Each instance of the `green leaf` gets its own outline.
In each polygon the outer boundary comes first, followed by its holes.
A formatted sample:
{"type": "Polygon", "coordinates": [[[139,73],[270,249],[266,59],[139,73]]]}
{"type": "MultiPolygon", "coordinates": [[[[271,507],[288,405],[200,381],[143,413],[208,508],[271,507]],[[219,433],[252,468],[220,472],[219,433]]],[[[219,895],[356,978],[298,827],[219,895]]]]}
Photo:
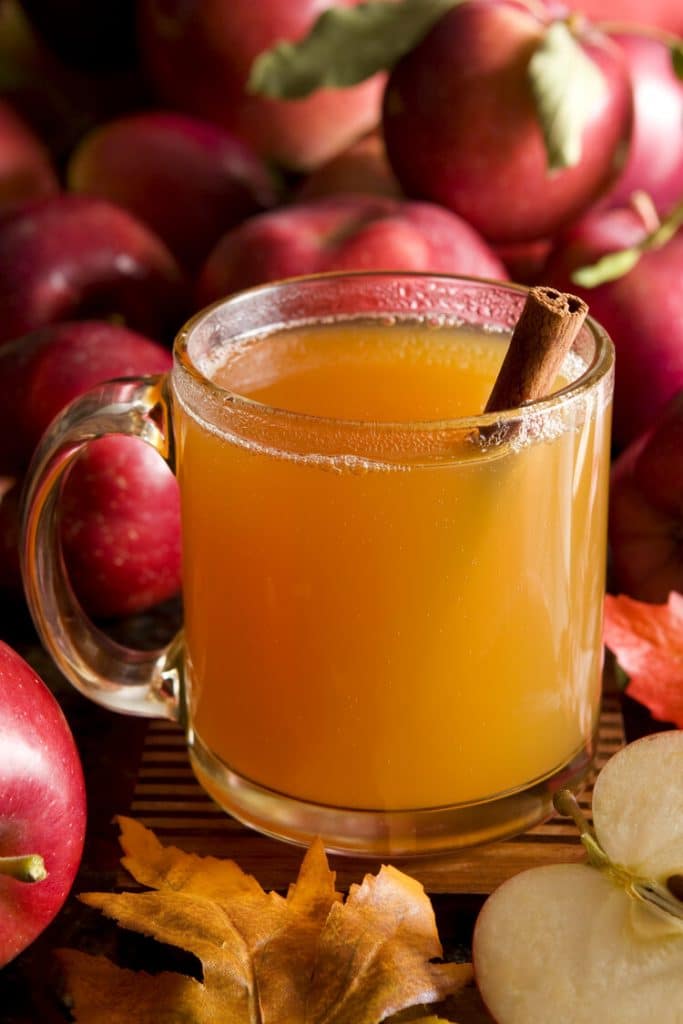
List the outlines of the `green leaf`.
{"type": "Polygon", "coordinates": [[[633,247],[606,254],[591,265],[579,268],[571,274],[571,279],[574,283],[584,287],[591,288],[606,282],[614,280],[626,275],[639,261],[641,254],[639,247],[633,247]]]}
{"type": "Polygon", "coordinates": [[[248,91],[272,98],[287,99],[302,98],[322,87],[342,88],[357,84],[381,70],[389,69],[405,54],[416,46],[440,17],[463,0],[371,0],[351,8],[331,6],[319,16],[308,35],[299,42],[281,42],[258,56],[252,66],[247,86],[248,91]]]}
{"type": "Polygon", "coordinates": [[[600,102],[607,87],[602,71],[583,50],[564,21],[556,21],[550,25],[530,60],[527,69],[547,152],[549,171],[575,166],[581,157],[583,131],[596,104],[600,102]]]}

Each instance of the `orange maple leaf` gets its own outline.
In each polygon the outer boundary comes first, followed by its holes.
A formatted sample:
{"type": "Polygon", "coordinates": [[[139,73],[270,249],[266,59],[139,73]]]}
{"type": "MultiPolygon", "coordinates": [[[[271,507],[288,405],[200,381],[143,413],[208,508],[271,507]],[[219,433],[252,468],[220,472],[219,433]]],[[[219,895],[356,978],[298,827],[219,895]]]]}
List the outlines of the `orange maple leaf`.
{"type": "Polygon", "coordinates": [[[615,655],[618,663],[629,678],[626,693],[647,707],[655,718],[683,728],[683,595],[672,591],[666,604],[652,604],[636,600],[624,595],[606,595],[604,635],[606,645],[615,655]]]}
{"type": "Polygon", "coordinates": [[[152,832],[130,819],[120,817],[123,863],[136,880],[152,891],[84,894],[81,899],[124,926],[194,954],[202,964],[202,980],[166,971],[155,975],[120,968],[105,958],[67,949],[60,952],[76,1024],[299,1024],[376,1024],[408,1008],[438,1004],[461,989],[472,979],[471,965],[444,963],[431,903],[418,882],[389,865],[351,888],[345,901],[336,888],[321,841],[316,841],[306,853],[297,879],[285,896],[266,892],[233,861],[193,855],[161,844],[152,832]]]}

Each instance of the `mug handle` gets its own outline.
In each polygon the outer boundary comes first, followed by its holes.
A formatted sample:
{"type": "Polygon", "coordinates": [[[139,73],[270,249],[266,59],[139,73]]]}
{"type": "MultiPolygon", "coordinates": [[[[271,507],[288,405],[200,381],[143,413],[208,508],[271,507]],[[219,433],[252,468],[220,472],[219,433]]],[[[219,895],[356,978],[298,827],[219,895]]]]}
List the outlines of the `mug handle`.
{"type": "Polygon", "coordinates": [[[22,500],[20,556],[25,593],[29,609],[41,641],[65,677],[84,695],[110,710],[139,716],[167,718],[181,723],[185,715],[182,632],[166,647],[150,651],[132,649],[109,638],[86,616],[69,582],[60,543],[58,507],[66,473],[80,452],[93,440],[115,433],[139,438],[156,449],[175,473],[174,445],[170,414],[167,374],[109,381],[73,400],[53,422],[44,435],[33,458],[22,500]]]}

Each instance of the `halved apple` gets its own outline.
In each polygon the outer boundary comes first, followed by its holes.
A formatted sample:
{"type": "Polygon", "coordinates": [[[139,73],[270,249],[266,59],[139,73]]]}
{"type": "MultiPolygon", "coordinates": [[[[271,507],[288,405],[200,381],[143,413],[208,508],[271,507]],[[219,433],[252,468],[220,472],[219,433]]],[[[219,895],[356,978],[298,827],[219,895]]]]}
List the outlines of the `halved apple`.
{"type": "MultiPolygon", "coordinates": [[[[669,731],[639,739],[613,756],[599,775],[593,793],[594,834],[577,814],[589,863],[549,865],[524,871],[502,884],[487,900],[478,918],[473,939],[474,974],[483,1000],[497,1024],[624,1024],[680,1024],[683,1012],[683,731],[669,731]]],[[[557,803],[564,809],[572,798],[566,793],[557,803]]]]}

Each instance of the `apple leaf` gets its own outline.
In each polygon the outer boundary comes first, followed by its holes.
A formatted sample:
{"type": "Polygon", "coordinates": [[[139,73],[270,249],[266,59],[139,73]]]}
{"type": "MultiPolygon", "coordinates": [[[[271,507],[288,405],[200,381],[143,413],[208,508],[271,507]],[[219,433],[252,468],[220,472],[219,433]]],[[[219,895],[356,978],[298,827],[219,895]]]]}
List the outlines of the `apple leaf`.
{"type": "Polygon", "coordinates": [[[581,158],[583,132],[595,106],[604,95],[607,87],[602,71],[584,51],[565,21],[555,21],[546,30],[530,59],[527,71],[545,143],[549,171],[575,166],[581,158]]]}
{"type": "Polygon", "coordinates": [[[636,265],[645,253],[662,247],[673,238],[683,223],[683,200],[680,200],[663,220],[636,245],[604,255],[594,263],[574,270],[570,276],[573,282],[584,287],[591,288],[624,276],[636,265]]]}
{"type": "Polygon", "coordinates": [[[671,59],[674,72],[679,79],[683,80],[683,40],[678,40],[671,44],[671,59]]]}
{"type": "Polygon", "coordinates": [[[672,723],[683,729],[683,595],[671,591],[667,604],[658,605],[639,601],[624,595],[606,595],[604,637],[606,646],[613,652],[619,665],[629,678],[626,693],[647,707],[656,719],[672,723]]]}
{"type": "Polygon", "coordinates": [[[332,6],[320,14],[308,35],[295,43],[283,41],[258,56],[252,66],[247,86],[249,92],[261,94],[271,98],[290,99],[302,98],[322,87],[342,88],[355,85],[379,71],[389,69],[405,54],[415,47],[439,18],[463,0],[371,0],[353,7],[332,6]]]}
{"type": "Polygon", "coordinates": [[[626,275],[639,261],[642,254],[639,247],[628,247],[630,248],[609,253],[601,257],[593,264],[578,268],[571,273],[571,279],[574,283],[583,287],[591,288],[626,275]]]}
{"type": "Polygon", "coordinates": [[[160,1021],[182,1021],[186,1024],[272,1024],[286,1020],[302,1024],[375,1024],[410,1008],[424,1007],[423,1013],[410,1018],[430,1021],[429,1004],[439,1004],[465,987],[472,977],[471,965],[440,962],[442,953],[431,904],[420,884],[389,865],[350,888],[346,901],[337,891],[320,839],[307,850],[297,879],[285,896],[265,891],[233,861],[199,857],[161,844],[153,833],[131,819],[121,818],[123,863],[137,881],[151,889],[141,893],[89,893],[80,898],[123,926],[196,955],[202,967],[201,979],[171,972],[152,974],[120,968],[106,958],[71,950],[60,950],[72,1014],[78,1024],[156,1024],[160,1021]]]}

